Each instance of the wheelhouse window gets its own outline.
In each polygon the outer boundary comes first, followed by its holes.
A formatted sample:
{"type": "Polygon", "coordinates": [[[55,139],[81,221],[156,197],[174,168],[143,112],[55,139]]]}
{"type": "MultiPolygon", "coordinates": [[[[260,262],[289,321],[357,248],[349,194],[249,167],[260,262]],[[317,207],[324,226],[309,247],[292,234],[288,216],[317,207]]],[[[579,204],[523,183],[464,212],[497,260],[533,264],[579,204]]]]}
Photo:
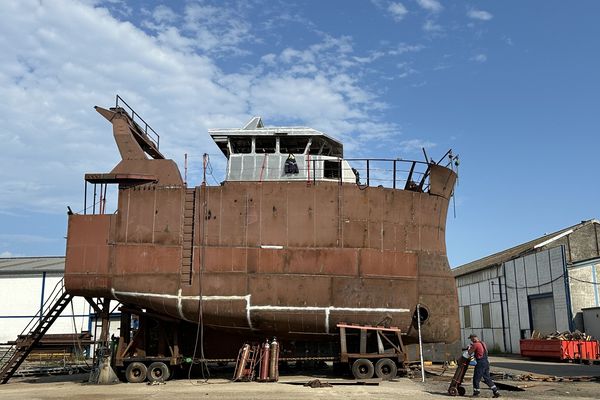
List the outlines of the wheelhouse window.
{"type": "Polygon", "coordinates": [[[256,154],[270,153],[275,153],[276,147],[276,137],[256,137],[255,140],[256,154]]]}
{"type": "Polygon", "coordinates": [[[333,161],[325,160],[324,163],[324,178],[333,179],[339,179],[341,175],[340,172],[341,165],[340,161],[333,161]]]}
{"type": "Polygon", "coordinates": [[[228,142],[227,137],[213,137],[213,139],[219,148],[227,158],[230,154],[229,153],[228,142]]]}
{"type": "Polygon", "coordinates": [[[309,141],[309,137],[287,136],[283,136],[279,138],[280,142],[280,153],[285,154],[304,154],[309,141]]]}
{"type": "Polygon", "coordinates": [[[309,154],[314,155],[321,155],[339,157],[343,157],[343,148],[341,144],[335,142],[328,138],[324,137],[313,137],[311,145],[309,150],[309,154]]]}
{"type": "Polygon", "coordinates": [[[247,154],[251,153],[252,149],[252,138],[246,137],[230,138],[230,143],[233,154],[247,154]]]}
{"type": "Polygon", "coordinates": [[[311,146],[309,150],[309,154],[312,155],[329,155],[330,151],[331,150],[326,141],[319,137],[315,137],[312,141],[311,146]]]}

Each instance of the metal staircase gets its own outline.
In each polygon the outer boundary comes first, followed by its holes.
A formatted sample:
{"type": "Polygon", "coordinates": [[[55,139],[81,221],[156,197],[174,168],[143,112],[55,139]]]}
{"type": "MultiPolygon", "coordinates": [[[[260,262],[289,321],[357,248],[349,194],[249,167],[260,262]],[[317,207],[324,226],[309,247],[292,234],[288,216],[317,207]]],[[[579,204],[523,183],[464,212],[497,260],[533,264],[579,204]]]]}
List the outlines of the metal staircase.
{"type": "Polygon", "coordinates": [[[155,159],[164,159],[164,157],[159,150],[160,137],[152,127],[146,123],[146,121],[128,104],[117,94],[116,97],[116,103],[115,108],[110,110],[116,111],[117,110],[123,110],[130,121],[130,125],[135,139],[143,150],[148,154],[155,159]]]}
{"type": "Polygon", "coordinates": [[[6,384],[31,352],[36,346],[68,304],[69,304],[73,296],[65,292],[63,284],[63,278],[56,285],[39,311],[30,321],[18,337],[14,345],[6,351],[0,360],[0,384],[6,384]]]}

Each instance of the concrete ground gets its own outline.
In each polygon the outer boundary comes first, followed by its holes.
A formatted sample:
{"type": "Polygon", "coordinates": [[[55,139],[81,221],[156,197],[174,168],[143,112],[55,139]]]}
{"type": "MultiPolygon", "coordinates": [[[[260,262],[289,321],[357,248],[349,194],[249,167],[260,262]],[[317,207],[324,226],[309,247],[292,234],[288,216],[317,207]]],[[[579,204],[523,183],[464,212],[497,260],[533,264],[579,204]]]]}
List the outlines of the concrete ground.
{"type": "MultiPolygon", "coordinates": [[[[219,376],[204,383],[196,379],[190,380],[186,379],[172,380],[163,385],[132,384],[124,383],[107,386],[90,385],[86,383],[87,378],[86,374],[27,378],[14,378],[9,384],[0,386],[0,399],[61,399],[65,398],[108,399],[162,398],[195,399],[199,398],[213,399],[347,399],[448,398],[447,389],[454,370],[447,370],[440,376],[442,369],[438,366],[426,367],[431,373],[427,375],[425,384],[421,383],[419,372],[413,379],[401,378],[388,382],[383,382],[378,385],[358,385],[351,380],[334,375],[330,369],[309,372],[305,371],[288,371],[278,383],[232,382],[224,378],[232,373],[228,369],[222,370],[219,376]],[[334,387],[322,388],[303,387],[303,383],[316,378],[331,383],[334,387]]],[[[557,397],[575,397],[579,399],[599,399],[600,382],[520,382],[507,380],[506,383],[523,387],[525,391],[516,392],[502,391],[503,398],[529,399],[553,399],[557,397]]],[[[492,372],[519,375],[530,373],[563,376],[600,376],[600,366],[591,366],[571,364],[531,361],[517,357],[491,357],[492,372]]],[[[465,385],[469,397],[472,392],[470,378],[468,373],[465,385]]],[[[490,390],[482,390],[482,398],[491,397],[490,390]]]]}
{"type": "Polygon", "coordinates": [[[571,377],[576,376],[600,376],[600,365],[589,365],[573,363],[531,360],[529,359],[510,355],[512,356],[493,356],[489,358],[494,370],[509,371],[518,374],[523,374],[530,373],[542,375],[561,376],[571,377]]]}

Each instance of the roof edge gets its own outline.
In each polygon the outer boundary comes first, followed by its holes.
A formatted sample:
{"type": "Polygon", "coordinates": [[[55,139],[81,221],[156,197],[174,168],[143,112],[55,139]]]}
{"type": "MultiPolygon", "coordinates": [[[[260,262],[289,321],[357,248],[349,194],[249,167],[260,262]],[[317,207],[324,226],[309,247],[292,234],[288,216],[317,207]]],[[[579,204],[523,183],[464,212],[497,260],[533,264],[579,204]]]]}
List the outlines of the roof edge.
{"type": "Polygon", "coordinates": [[[553,242],[561,237],[569,235],[585,226],[592,224],[596,224],[600,225],[600,220],[593,218],[588,220],[584,220],[579,223],[539,237],[506,249],[461,265],[451,269],[454,278],[485,269],[493,266],[497,266],[509,260],[523,256],[530,252],[553,242]],[[502,257],[505,252],[507,257],[502,257]],[[487,259],[490,263],[484,263],[487,259]],[[515,255],[511,253],[518,251],[515,255]]]}

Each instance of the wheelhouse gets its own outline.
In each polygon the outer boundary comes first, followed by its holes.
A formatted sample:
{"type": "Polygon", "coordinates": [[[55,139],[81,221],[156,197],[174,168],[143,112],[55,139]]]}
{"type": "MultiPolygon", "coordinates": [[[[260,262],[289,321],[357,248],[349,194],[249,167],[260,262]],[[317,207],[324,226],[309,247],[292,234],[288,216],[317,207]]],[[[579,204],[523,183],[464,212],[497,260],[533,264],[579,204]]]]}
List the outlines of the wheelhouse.
{"type": "Polygon", "coordinates": [[[343,144],[324,133],[308,127],[264,127],[261,117],[254,117],[243,128],[233,129],[210,129],[209,133],[219,148],[228,159],[226,181],[295,181],[299,180],[312,181],[334,181],[348,183],[357,183],[357,176],[347,161],[343,159],[343,144]]]}

